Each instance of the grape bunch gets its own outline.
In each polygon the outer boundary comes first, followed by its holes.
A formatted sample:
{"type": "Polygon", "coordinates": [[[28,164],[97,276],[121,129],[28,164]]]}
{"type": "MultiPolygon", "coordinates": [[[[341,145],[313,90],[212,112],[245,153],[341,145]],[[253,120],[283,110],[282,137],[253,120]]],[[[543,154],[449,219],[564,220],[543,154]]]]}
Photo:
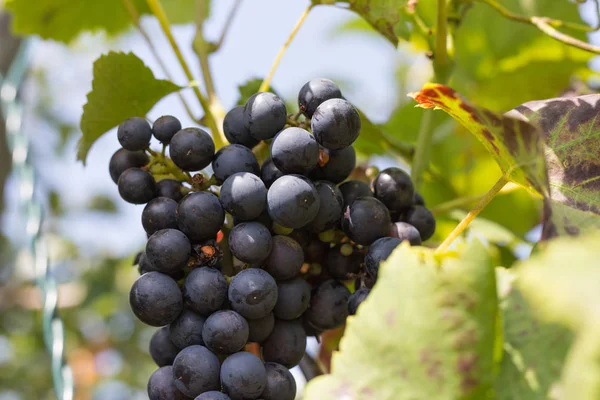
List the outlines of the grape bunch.
{"type": "Polygon", "coordinates": [[[222,127],[230,144],[216,150],[211,136],[200,128],[183,128],[177,117],[163,116],[151,125],[139,116],[124,121],[117,130],[121,148],[110,159],[109,170],[122,198],[132,204],[146,204],[142,213],[142,225],[148,236],[146,247],[135,259],[140,275],[130,290],[130,305],[135,315],[145,324],[158,327],[150,342],[150,353],[158,368],[147,383],[150,400],[190,399],[201,400],[233,399],[294,400],[297,388],[289,369],[297,365],[303,357],[308,337],[343,325],[348,315],[354,314],[376,281],[380,264],[402,240],[418,246],[434,234],[435,220],[404,170],[392,167],[370,175],[373,179],[347,180],[357,166],[353,144],[360,134],[361,120],[358,111],[344,98],[336,84],[326,79],[314,79],[304,85],[298,94],[299,113],[288,114],[284,102],[273,93],[263,92],[252,95],[245,104],[227,112],[222,127]],[[152,136],[164,145],[161,153],[150,149],[149,145],[152,136]],[[202,170],[210,166],[211,175],[202,170]]]}

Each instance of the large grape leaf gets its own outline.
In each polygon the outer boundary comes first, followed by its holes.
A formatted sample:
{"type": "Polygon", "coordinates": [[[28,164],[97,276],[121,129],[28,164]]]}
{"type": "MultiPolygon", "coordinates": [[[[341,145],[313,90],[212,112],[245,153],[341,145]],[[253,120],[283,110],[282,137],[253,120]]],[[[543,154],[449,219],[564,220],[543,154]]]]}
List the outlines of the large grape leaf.
{"type": "Polygon", "coordinates": [[[543,195],[548,194],[548,181],[544,156],[544,147],[542,138],[536,128],[531,124],[520,119],[505,116],[471,104],[451,88],[440,84],[426,84],[420,92],[409,94],[424,108],[433,108],[443,110],[460,122],[476,136],[493,156],[504,173],[509,175],[511,180],[528,188],[532,188],[543,195]]]}
{"type": "Polygon", "coordinates": [[[495,362],[494,352],[498,317],[495,276],[487,249],[479,241],[473,241],[457,254],[448,255],[441,260],[435,258],[431,250],[410,248],[402,244],[381,268],[378,281],[368,298],[361,306],[356,316],[349,318],[345,334],[340,343],[340,350],[332,356],[332,374],[316,378],[308,384],[305,400],[329,400],[345,398],[356,400],[367,399],[389,400],[418,399],[475,399],[479,400],[492,398],[495,362]]]}
{"type": "Polygon", "coordinates": [[[569,328],[576,332],[575,342],[568,353],[561,380],[561,398],[567,399],[592,400],[600,398],[600,317],[600,272],[598,261],[600,257],[600,233],[595,232],[576,238],[565,237],[549,242],[543,250],[524,262],[515,269],[520,289],[538,318],[545,322],[560,324],[569,328]]]}
{"type": "Polygon", "coordinates": [[[95,141],[103,134],[129,117],[137,116],[144,117],[154,104],[165,96],[182,88],[167,80],[157,80],[150,69],[136,56],[132,53],[111,52],[103,55],[94,62],[92,89],[87,96],[87,102],[84,106],[80,126],[83,135],[78,144],[78,151],[77,158],[85,163],[88,151],[95,141]]]}
{"type": "Polygon", "coordinates": [[[410,29],[408,8],[411,2],[410,0],[343,0],[339,1],[335,0],[312,0],[313,4],[333,5],[337,3],[344,3],[348,4],[349,9],[357,13],[363,18],[376,30],[395,46],[397,46],[399,39],[408,40],[410,35],[410,29]]]}

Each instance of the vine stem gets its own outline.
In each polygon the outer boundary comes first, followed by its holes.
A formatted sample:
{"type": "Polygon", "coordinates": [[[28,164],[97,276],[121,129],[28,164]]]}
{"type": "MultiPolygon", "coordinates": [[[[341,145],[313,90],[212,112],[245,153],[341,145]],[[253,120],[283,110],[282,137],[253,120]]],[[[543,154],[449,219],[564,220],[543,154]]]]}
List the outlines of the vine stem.
{"type": "Polygon", "coordinates": [[[434,116],[433,112],[424,111],[419,128],[413,163],[411,169],[411,177],[414,185],[417,190],[420,190],[423,180],[423,174],[427,168],[428,165],[430,149],[433,138],[433,120],[434,116]]]}
{"type": "Polygon", "coordinates": [[[480,200],[474,209],[471,210],[467,215],[455,228],[439,246],[435,251],[436,255],[445,252],[452,243],[468,226],[491,201],[504,187],[509,182],[508,175],[503,175],[496,183],[480,200]]]}
{"type": "Polygon", "coordinates": [[[314,5],[315,4],[310,4],[305,10],[297,22],[288,38],[281,49],[277,55],[271,68],[267,76],[263,81],[259,89],[259,92],[265,92],[269,90],[271,81],[274,74],[283,56],[286,51],[302,25],[310,12],[314,5]]]}
{"type": "MultiPolygon", "coordinates": [[[[189,81],[194,81],[194,78],[189,67],[182,54],[178,45],[173,36],[167,16],[159,0],[146,0],[149,7],[152,12],[158,20],[163,31],[178,59],[185,74],[189,81]]],[[[205,114],[204,118],[206,124],[213,134],[213,139],[217,148],[221,148],[224,144],[219,133],[220,130],[212,113],[212,110],[207,100],[197,86],[192,86],[194,92],[204,110],[205,114]]]]}
{"type": "MultiPolygon", "coordinates": [[[[481,195],[468,196],[454,199],[437,205],[430,208],[430,211],[435,215],[441,215],[447,212],[457,208],[471,204],[480,200],[486,195],[485,194],[481,195]]],[[[518,185],[509,183],[497,194],[507,194],[512,192],[520,188],[518,185]]]]}
{"type": "MultiPolygon", "coordinates": [[[[135,6],[132,0],[123,0],[124,4],[128,11],[137,29],[146,42],[151,52],[158,63],[161,69],[168,79],[172,81],[174,80],[162,58],[155,47],[146,31],[142,26],[140,22],[140,15],[135,6]]],[[[189,117],[197,123],[199,123],[198,117],[195,117],[190,107],[182,93],[178,92],[178,95],[189,117]]]]}

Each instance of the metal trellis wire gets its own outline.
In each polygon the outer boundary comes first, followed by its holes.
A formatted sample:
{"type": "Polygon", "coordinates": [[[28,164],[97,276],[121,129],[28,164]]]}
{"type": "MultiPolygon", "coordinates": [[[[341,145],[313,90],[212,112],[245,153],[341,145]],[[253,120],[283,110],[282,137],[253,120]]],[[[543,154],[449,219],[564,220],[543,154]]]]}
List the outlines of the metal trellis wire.
{"type": "Polygon", "coordinates": [[[18,92],[27,74],[28,54],[28,42],[24,39],[5,77],[0,74],[0,106],[5,119],[6,134],[8,143],[12,156],[12,169],[18,183],[20,209],[26,229],[26,241],[25,250],[29,252],[35,268],[36,282],[41,291],[42,297],[42,319],[43,335],[46,348],[51,357],[51,365],[54,390],[59,400],[73,400],[74,385],[72,371],[65,361],[64,356],[64,325],[58,313],[58,297],[57,284],[49,258],[45,240],[42,230],[44,209],[40,201],[35,195],[36,183],[36,173],[30,159],[30,152],[29,139],[22,131],[23,106],[19,99],[18,92]]]}

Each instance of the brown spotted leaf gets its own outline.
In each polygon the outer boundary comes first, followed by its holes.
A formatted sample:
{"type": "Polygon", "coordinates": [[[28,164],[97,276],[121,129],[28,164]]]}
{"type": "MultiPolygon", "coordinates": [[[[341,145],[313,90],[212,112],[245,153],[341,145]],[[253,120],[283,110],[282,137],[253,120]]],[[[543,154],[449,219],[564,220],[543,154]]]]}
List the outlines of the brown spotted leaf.
{"type": "Polygon", "coordinates": [[[426,84],[420,92],[409,94],[424,108],[430,108],[441,109],[460,122],[477,137],[494,157],[503,172],[509,174],[511,180],[516,183],[532,189],[543,195],[548,193],[548,182],[544,157],[544,147],[542,138],[535,126],[521,119],[509,117],[471,104],[450,88],[439,84],[426,84]]]}
{"type": "Polygon", "coordinates": [[[333,354],[331,374],[318,377],[308,383],[304,400],[337,400],[342,399],[365,400],[407,400],[412,399],[445,400],[487,399],[492,395],[496,361],[495,353],[498,324],[498,310],[495,275],[488,250],[477,240],[456,252],[439,259],[432,255],[434,250],[411,248],[402,244],[382,267],[377,283],[367,299],[360,307],[356,316],[348,319],[345,333],[340,343],[340,351],[333,354]]]}
{"type": "Polygon", "coordinates": [[[409,40],[410,30],[408,8],[412,1],[408,0],[344,0],[340,1],[332,0],[312,0],[313,4],[333,5],[339,3],[344,3],[348,4],[349,9],[357,13],[363,18],[376,30],[381,34],[395,46],[397,46],[399,39],[409,40]]]}

